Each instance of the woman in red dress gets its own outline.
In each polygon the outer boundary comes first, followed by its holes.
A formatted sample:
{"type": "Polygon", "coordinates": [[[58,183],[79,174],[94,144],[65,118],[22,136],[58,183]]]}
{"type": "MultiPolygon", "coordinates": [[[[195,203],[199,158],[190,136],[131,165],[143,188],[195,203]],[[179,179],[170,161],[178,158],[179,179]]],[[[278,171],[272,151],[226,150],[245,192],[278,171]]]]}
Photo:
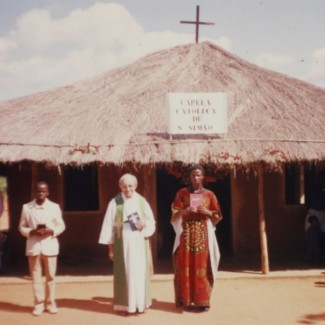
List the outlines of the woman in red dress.
{"type": "Polygon", "coordinates": [[[171,222],[176,234],[173,252],[174,276],[175,301],[176,307],[180,307],[186,310],[193,310],[205,311],[209,310],[210,304],[210,297],[220,258],[220,254],[215,232],[215,226],[222,218],[220,207],[217,198],[213,192],[203,187],[204,175],[204,168],[200,165],[196,165],[190,168],[190,175],[191,185],[178,191],[172,205],[172,215],[171,222]]]}

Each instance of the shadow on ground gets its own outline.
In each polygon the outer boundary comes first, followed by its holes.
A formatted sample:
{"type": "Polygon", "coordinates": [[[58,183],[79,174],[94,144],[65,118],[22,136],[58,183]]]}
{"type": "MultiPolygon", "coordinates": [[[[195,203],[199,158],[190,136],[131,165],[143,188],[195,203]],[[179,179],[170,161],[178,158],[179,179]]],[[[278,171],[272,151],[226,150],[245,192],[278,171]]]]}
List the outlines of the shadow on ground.
{"type": "Polygon", "coordinates": [[[324,320],[325,322],[325,313],[321,313],[319,314],[309,314],[302,317],[298,322],[300,324],[316,324],[320,322],[323,323],[324,320]]]}

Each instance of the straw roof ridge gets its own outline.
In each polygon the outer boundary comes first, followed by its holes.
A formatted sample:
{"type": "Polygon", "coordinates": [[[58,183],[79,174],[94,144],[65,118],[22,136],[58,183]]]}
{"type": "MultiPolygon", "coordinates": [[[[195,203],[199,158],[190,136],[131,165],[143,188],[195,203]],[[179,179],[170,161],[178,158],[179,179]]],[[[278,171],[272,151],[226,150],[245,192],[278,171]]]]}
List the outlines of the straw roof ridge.
{"type": "Polygon", "coordinates": [[[0,111],[2,118],[0,122],[0,161],[8,162],[25,160],[48,161],[54,164],[82,164],[94,161],[119,164],[129,160],[144,163],[153,163],[179,161],[189,162],[205,160],[220,164],[248,164],[258,160],[270,164],[285,161],[312,161],[324,159],[324,122],[325,90],[291,77],[259,67],[242,59],[210,42],[182,45],[150,54],[130,64],[74,84],[0,103],[0,111]],[[168,112],[165,95],[170,92],[226,92],[228,99],[229,132],[225,135],[200,135],[176,136],[171,140],[167,132],[168,112]],[[227,159],[222,155],[228,153],[227,159]]]}

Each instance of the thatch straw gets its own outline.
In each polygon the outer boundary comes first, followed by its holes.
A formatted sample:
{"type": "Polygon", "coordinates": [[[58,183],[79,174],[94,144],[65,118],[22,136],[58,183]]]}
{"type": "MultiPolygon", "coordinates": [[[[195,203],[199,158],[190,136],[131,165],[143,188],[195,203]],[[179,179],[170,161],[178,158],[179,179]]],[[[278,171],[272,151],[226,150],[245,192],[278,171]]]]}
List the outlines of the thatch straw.
{"type": "Polygon", "coordinates": [[[79,165],[96,161],[104,163],[121,164],[128,161],[144,164],[169,163],[180,160],[185,163],[198,162],[244,165],[261,162],[273,165],[283,161],[296,162],[325,161],[325,90],[290,77],[264,69],[247,62],[209,42],[180,46],[149,55],[132,64],[80,83],[0,103],[0,161],[7,163],[28,160],[51,163],[55,165],[75,163],[79,165]],[[166,105],[167,92],[226,92],[228,97],[229,130],[223,138],[216,136],[176,136],[171,139],[167,133],[168,109],[166,105]]]}

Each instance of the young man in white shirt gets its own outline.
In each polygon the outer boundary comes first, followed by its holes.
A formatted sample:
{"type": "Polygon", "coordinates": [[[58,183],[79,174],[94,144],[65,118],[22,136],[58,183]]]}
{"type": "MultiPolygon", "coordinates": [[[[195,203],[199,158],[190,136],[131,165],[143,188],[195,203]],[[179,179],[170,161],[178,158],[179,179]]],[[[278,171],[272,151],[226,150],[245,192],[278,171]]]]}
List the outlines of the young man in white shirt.
{"type": "Polygon", "coordinates": [[[55,301],[55,278],[57,266],[57,257],[59,253],[59,243],[57,238],[65,229],[65,224],[62,217],[62,213],[59,205],[53,202],[48,199],[49,193],[49,188],[46,182],[38,182],[36,186],[36,195],[34,200],[28,203],[23,205],[19,227],[20,233],[27,238],[26,243],[26,255],[28,258],[30,272],[32,279],[34,298],[34,309],[32,313],[35,316],[39,316],[46,310],[53,315],[58,312],[55,301]],[[42,282],[42,278],[43,270],[45,275],[45,287],[42,282]]]}

